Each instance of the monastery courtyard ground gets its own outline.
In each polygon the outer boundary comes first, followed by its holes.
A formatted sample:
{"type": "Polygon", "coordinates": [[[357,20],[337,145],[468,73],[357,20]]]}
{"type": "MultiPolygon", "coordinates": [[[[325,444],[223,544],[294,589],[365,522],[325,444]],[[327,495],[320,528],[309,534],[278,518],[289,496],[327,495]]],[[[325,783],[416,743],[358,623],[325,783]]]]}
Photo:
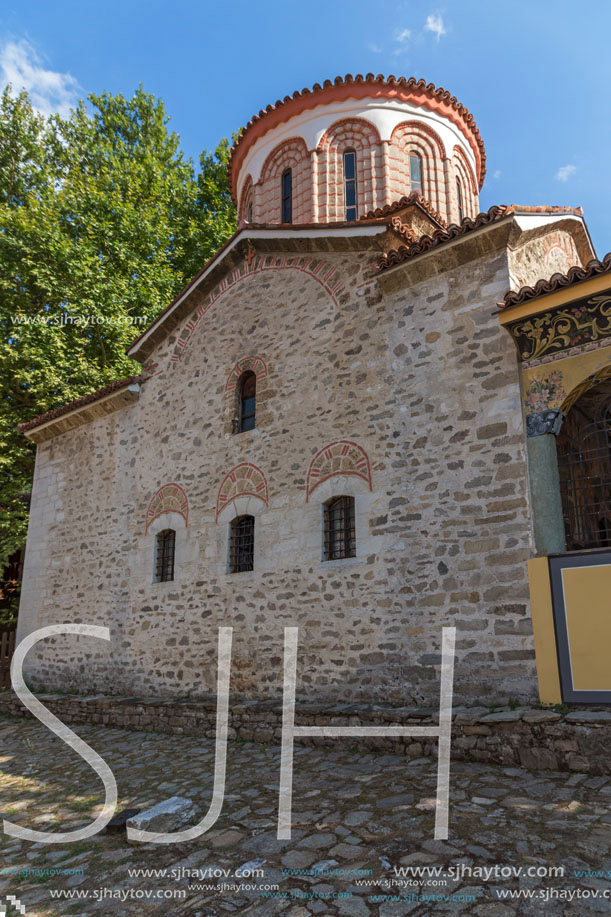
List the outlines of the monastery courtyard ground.
{"type": "MultiPolygon", "coordinates": [[[[452,913],[499,917],[506,915],[574,915],[611,913],[611,857],[611,778],[454,762],[452,767],[449,841],[433,841],[436,762],[359,750],[337,741],[322,747],[295,747],[293,839],[276,841],[279,748],[235,741],[229,743],[226,794],[221,817],[208,835],[184,846],[128,845],[124,835],[101,834],[84,842],[59,846],[16,841],[2,834],[0,869],[0,911],[8,893],[19,897],[29,917],[56,915],[229,915],[308,917],[315,915],[431,915],[452,913]],[[442,867],[430,881],[404,868],[418,866],[442,867]],[[564,867],[564,877],[525,875],[542,867],[564,867]],[[236,872],[247,864],[243,872],[261,870],[258,877],[236,877],[236,872]],[[500,871],[521,869],[521,878],[505,878],[500,871]],[[519,890],[525,893],[522,899],[498,897],[519,890]],[[487,869],[488,879],[468,869],[487,869]],[[139,870],[160,870],[144,876],[139,870]],[[16,874],[30,869],[27,879],[16,874]]],[[[0,808],[5,819],[42,830],[64,830],[90,821],[100,801],[101,783],[91,769],[39,723],[6,716],[0,719],[0,808]]],[[[214,749],[210,740],[89,727],[74,728],[110,764],[119,785],[119,807],[147,807],[173,795],[192,797],[205,812],[211,795],[214,749]]]]}

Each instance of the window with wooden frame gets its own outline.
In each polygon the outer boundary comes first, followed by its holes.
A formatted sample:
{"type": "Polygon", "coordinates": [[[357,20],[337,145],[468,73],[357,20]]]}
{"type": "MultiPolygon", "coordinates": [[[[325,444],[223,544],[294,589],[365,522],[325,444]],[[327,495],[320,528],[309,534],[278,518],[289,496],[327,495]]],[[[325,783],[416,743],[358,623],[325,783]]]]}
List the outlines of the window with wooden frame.
{"type": "Polygon", "coordinates": [[[345,220],[350,221],[356,220],[357,216],[357,192],[356,169],[356,152],[353,150],[346,150],[343,155],[344,169],[345,220]]]}
{"type": "Polygon", "coordinates": [[[458,212],[459,224],[463,222],[464,217],[462,188],[461,184],[460,179],[456,179],[456,186],[457,204],[458,212]]]}
{"type": "Polygon", "coordinates": [[[155,550],[155,571],[154,582],[165,582],[174,580],[175,548],[175,530],[168,529],[160,532],[156,535],[155,550]]]}
{"type": "Polygon", "coordinates": [[[337,560],[356,556],[355,511],[355,502],[352,496],[343,495],[329,499],[324,505],[324,561],[337,560]]]}
{"type": "Polygon", "coordinates": [[[410,175],[410,190],[423,193],[423,176],[422,157],[417,153],[410,153],[409,159],[410,175]]]}
{"type": "Polygon", "coordinates": [[[282,223],[292,223],[292,170],[289,168],[282,173],[281,184],[281,219],[282,223]]]}
{"type": "Polygon", "coordinates": [[[256,376],[254,372],[249,371],[244,373],[239,381],[238,388],[238,406],[237,429],[239,433],[254,429],[256,418],[256,376]]]}
{"type": "Polygon", "coordinates": [[[229,551],[229,572],[234,573],[250,571],[254,570],[254,534],[255,520],[253,516],[243,515],[232,520],[230,524],[229,551]]]}

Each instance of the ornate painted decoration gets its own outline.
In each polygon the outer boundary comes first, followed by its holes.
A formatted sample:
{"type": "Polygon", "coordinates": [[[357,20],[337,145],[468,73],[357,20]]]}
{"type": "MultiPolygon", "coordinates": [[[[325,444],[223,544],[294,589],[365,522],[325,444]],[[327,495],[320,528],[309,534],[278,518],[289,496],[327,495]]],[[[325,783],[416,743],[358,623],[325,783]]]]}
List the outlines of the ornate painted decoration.
{"type": "Polygon", "coordinates": [[[340,475],[356,476],[367,482],[370,492],[372,488],[372,477],[370,461],[364,449],[356,443],[351,441],[341,440],[329,444],[322,448],[313,459],[309,468],[306,483],[306,503],[317,486],[327,479],[340,475]]]}
{"type": "Polygon", "coordinates": [[[561,404],[566,395],[562,370],[555,370],[545,377],[532,379],[525,394],[525,402],[526,412],[535,413],[556,408],[561,404]]]}
{"type": "Polygon", "coordinates": [[[241,359],[236,363],[228,377],[225,388],[225,393],[235,389],[240,378],[244,372],[249,371],[254,373],[258,382],[267,377],[268,373],[267,367],[262,357],[256,355],[251,356],[247,356],[241,359]]]}
{"type": "Polygon", "coordinates": [[[561,406],[561,411],[566,414],[580,397],[592,387],[605,380],[611,378],[611,365],[606,365],[589,376],[573,389],[565,399],[561,406]]]}
{"type": "Polygon", "coordinates": [[[261,469],[252,463],[245,462],[236,466],[227,473],[220,486],[218,493],[216,507],[216,522],[224,508],[239,497],[245,496],[259,498],[267,507],[269,498],[267,480],[261,469]]]}
{"type": "Polygon", "coordinates": [[[161,487],[152,498],[149,504],[146,515],[146,533],[154,520],[163,514],[173,512],[178,513],[184,520],[186,525],[188,525],[188,500],[185,492],[181,486],[175,483],[169,483],[161,487]]]}
{"type": "Polygon", "coordinates": [[[611,336],[611,291],[580,300],[570,306],[543,313],[515,323],[508,327],[516,343],[520,358],[524,362],[537,359],[547,354],[559,353],[577,345],[582,345],[611,336]]]}

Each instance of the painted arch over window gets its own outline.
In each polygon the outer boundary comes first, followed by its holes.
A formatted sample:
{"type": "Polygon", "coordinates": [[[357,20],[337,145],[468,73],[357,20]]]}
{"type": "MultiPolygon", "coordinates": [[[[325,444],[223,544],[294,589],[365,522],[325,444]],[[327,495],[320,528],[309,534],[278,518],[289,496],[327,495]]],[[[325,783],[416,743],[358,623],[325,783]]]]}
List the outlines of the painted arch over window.
{"type": "Polygon", "coordinates": [[[445,189],[443,177],[443,165],[446,157],[443,142],[436,132],[424,122],[412,120],[401,122],[392,132],[389,153],[391,163],[390,174],[390,182],[391,198],[399,198],[412,190],[419,190],[429,203],[445,217],[447,213],[445,189]],[[413,183],[413,157],[420,157],[420,187],[413,183]]]}
{"type": "Polygon", "coordinates": [[[311,217],[311,176],[310,159],[305,142],[302,137],[293,137],[278,145],[268,156],[263,166],[260,179],[256,187],[257,211],[257,222],[265,222],[278,223],[282,221],[283,213],[283,176],[290,172],[291,184],[291,221],[296,222],[303,222],[311,217]]]}
{"type": "Polygon", "coordinates": [[[189,510],[187,495],[181,486],[175,483],[168,483],[159,488],[150,501],[147,509],[146,518],[146,533],[157,518],[167,513],[175,513],[182,517],[186,527],[188,523],[189,510]]]}
{"type": "Polygon", "coordinates": [[[267,508],[269,500],[269,493],[267,480],[262,470],[257,466],[248,462],[243,462],[233,468],[225,475],[218,491],[216,505],[216,523],[225,510],[233,504],[236,511],[233,515],[255,515],[263,508],[267,508]],[[256,503],[262,504],[257,508],[256,503]]]}
{"type": "Polygon", "coordinates": [[[372,474],[370,461],[365,449],[355,442],[346,440],[341,440],[330,443],[319,450],[310,463],[306,481],[306,503],[318,486],[329,479],[340,476],[353,476],[365,481],[370,492],[372,488],[372,474]]]}

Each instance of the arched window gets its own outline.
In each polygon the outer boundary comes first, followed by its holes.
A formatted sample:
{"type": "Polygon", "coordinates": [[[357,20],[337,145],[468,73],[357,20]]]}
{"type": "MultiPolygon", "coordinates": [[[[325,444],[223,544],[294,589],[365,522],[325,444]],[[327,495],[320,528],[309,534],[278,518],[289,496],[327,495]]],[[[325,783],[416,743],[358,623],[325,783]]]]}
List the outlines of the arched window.
{"type": "Polygon", "coordinates": [[[355,510],[354,497],[345,495],[332,498],[324,504],[324,559],[328,561],[356,556],[355,517],[355,510]]]}
{"type": "Polygon", "coordinates": [[[456,179],[456,186],[457,202],[459,222],[461,224],[464,218],[463,205],[462,185],[461,184],[460,179],[456,179]]]}
{"type": "Polygon", "coordinates": [[[229,555],[229,572],[234,573],[254,570],[254,532],[255,520],[253,516],[243,515],[232,520],[230,524],[229,555]]]}
{"type": "Polygon", "coordinates": [[[357,216],[357,198],[356,175],[356,152],[353,150],[346,150],[343,155],[344,163],[344,183],[345,205],[345,217],[346,221],[356,220],[357,216]]]}
{"type": "Polygon", "coordinates": [[[160,532],[156,535],[155,552],[155,571],[154,582],[163,582],[172,581],[174,577],[175,547],[175,530],[168,529],[160,532]]]}
{"type": "Polygon", "coordinates": [[[420,155],[416,153],[410,153],[409,159],[410,173],[410,190],[423,193],[423,178],[422,159],[420,155]]]}
{"type": "Polygon", "coordinates": [[[282,173],[281,186],[282,223],[292,223],[292,170],[289,168],[282,173]]]}
{"type": "Polygon", "coordinates": [[[248,223],[252,223],[253,215],[253,203],[251,198],[248,205],[247,217],[248,223]]]}
{"type": "Polygon", "coordinates": [[[239,396],[238,417],[238,432],[243,432],[254,429],[256,416],[256,377],[255,373],[251,371],[247,371],[242,376],[239,382],[238,389],[239,396]]]}
{"type": "Polygon", "coordinates": [[[568,412],[557,438],[559,477],[565,527],[567,551],[611,547],[611,381],[603,381],[582,394],[568,412]]]}

